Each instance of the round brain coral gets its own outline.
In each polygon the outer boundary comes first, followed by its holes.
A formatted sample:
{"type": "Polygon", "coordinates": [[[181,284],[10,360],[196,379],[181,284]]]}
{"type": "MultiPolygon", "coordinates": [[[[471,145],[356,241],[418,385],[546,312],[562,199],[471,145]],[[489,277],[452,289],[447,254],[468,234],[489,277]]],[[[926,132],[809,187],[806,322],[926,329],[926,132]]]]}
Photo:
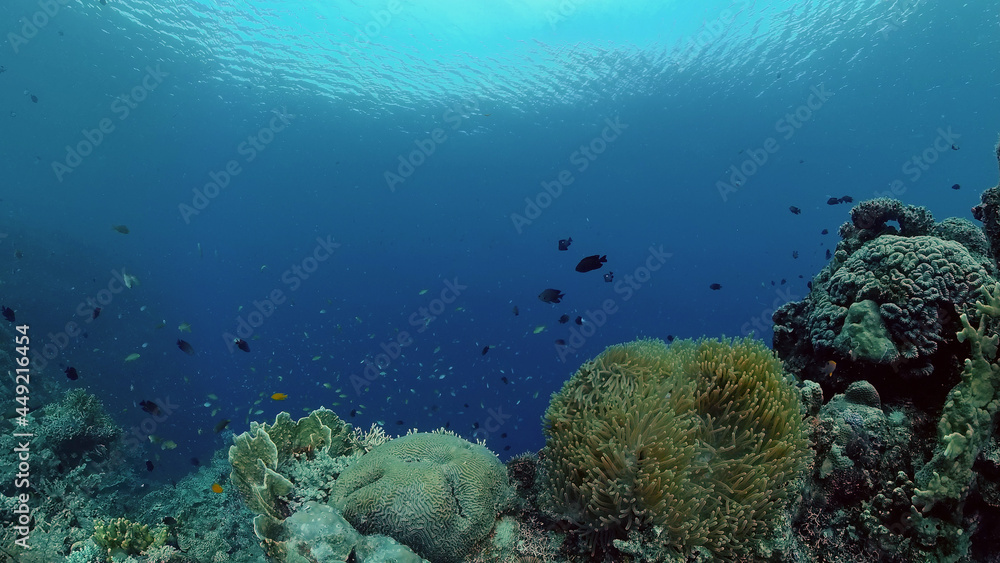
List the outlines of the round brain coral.
{"type": "Polygon", "coordinates": [[[658,541],[684,554],[699,546],[710,550],[717,560],[731,560],[748,552],[754,541],[769,535],[810,456],[798,393],[785,378],[780,361],[759,342],[747,339],[730,342],[712,340],[676,341],[669,347],[659,340],[641,340],[610,347],[593,360],[584,364],[553,399],[545,415],[546,445],[541,456],[544,501],[550,511],[577,524],[595,547],[607,548],[613,539],[625,539],[630,531],[663,528],[658,541]]]}
{"type": "Polygon", "coordinates": [[[383,534],[403,543],[428,560],[444,563],[465,561],[473,548],[491,532],[499,512],[511,506],[516,496],[509,484],[506,469],[490,450],[453,435],[434,433],[414,433],[395,439],[376,447],[343,472],[335,482],[331,495],[333,502],[353,526],[363,534],[383,534]]]}

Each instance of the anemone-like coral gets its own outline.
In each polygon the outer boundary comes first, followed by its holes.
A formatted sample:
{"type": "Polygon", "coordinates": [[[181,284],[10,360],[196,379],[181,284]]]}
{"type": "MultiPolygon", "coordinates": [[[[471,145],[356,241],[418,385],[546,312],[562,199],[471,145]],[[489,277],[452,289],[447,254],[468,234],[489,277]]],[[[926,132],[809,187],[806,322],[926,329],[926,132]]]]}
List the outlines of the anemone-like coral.
{"type": "Polygon", "coordinates": [[[810,456],[797,391],[784,376],[780,362],[761,343],[750,340],[723,342],[713,340],[675,341],[670,347],[658,340],[641,340],[611,347],[581,367],[553,399],[545,415],[546,446],[541,453],[543,504],[550,512],[579,526],[595,549],[609,549],[614,540],[624,540],[640,530],[652,542],[682,554],[705,548],[718,560],[730,560],[753,551],[758,541],[769,535],[810,456]]]}

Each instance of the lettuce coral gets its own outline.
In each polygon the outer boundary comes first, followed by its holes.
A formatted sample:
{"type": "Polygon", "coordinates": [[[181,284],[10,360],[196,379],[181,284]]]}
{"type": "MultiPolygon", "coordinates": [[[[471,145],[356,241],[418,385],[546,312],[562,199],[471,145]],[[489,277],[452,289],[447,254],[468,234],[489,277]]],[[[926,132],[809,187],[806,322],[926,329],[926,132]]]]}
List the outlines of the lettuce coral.
{"type": "Polygon", "coordinates": [[[785,377],[780,363],[762,343],[747,339],[731,341],[676,341],[669,347],[659,340],[640,340],[610,347],[593,360],[584,364],[553,399],[545,415],[546,445],[541,455],[544,504],[551,513],[577,524],[594,549],[609,549],[614,540],[624,540],[639,530],[648,532],[649,541],[686,555],[705,548],[718,560],[732,560],[754,550],[754,543],[770,534],[810,457],[798,392],[785,377]]]}

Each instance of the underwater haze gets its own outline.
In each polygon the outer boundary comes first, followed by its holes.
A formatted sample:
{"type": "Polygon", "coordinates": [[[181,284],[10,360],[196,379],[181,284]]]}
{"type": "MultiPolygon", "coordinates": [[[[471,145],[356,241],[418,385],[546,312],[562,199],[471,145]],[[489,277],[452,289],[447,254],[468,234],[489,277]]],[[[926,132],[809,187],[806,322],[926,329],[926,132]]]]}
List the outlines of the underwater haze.
{"type": "Polygon", "coordinates": [[[826,264],[851,205],[828,200],[889,195],[942,216],[969,217],[981,190],[996,183],[1000,17],[993,2],[868,1],[856,2],[703,2],[568,0],[307,2],[7,0],[0,7],[6,45],[0,54],[1,302],[30,327],[39,401],[56,400],[59,389],[84,388],[99,397],[120,426],[134,428],[146,418],[142,401],[171,405],[154,434],[177,448],[150,448],[136,466],[149,481],[179,479],[232,441],[212,429],[224,418],[236,434],[285,410],[296,418],[324,405],[358,428],[380,423],[390,435],[445,426],[469,440],[482,440],[503,459],[544,445],[540,421],[551,396],[580,365],[612,344],[644,337],[755,336],[770,342],[773,310],[808,294],[807,282],[826,264]],[[594,272],[574,271],[583,257],[608,257],[594,272]],[[558,304],[538,298],[546,288],[565,294],[558,304]]]}

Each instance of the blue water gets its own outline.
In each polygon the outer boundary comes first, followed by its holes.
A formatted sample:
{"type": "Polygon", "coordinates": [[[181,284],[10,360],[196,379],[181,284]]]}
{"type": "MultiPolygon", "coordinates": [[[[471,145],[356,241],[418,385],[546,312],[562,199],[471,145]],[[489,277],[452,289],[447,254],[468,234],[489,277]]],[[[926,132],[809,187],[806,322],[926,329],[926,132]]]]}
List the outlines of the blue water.
{"type": "Polygon", "coordinates": [[[550,396],[584,362],[607,346],[638,337],[756,336],[769,341],[773,307],[804,296],[851,205],[827,205],[827,198],[849,195],[859,202],[891,189],[907,203],[928,206],[938,219],[969,216],[981,190],[996,183],[998,13],[991,2],[630,2],[497,2],[471,9],[465,1],[334,2],[71,1],[46,14],[36,1],[10,0],[0,6],[6,44],[0,56],[0,182],[2,301],[30,326],[40,370],[36,408],[55,396],[46,386],[85,388],[101,397],[120,425],[137,428],[146,418],[139,400],[170,401],[170,413],[149,432],[180,444],[174,451],[147,446],[138,456],[157,462],[152,477],[177,477],[230,442],[211,428],[225,417],[237,433],[286,409],[297,417],[325,405],[360,428],[381,421],[389,433],[443,426],[486,443],[503,458],[542,447],[541,418],[550,396]],[[228,346],[241,320],[254,321],[248,354],[228,346]],[[609,262],[598,272],[576,273],[577,260],[605,253],[609,262]],[[355,385],[383,350],[391,351],[370,383],[355,385]],[[562,304],[545,304],[536,297],[546,287],[566,292],[562,304]],[[124,290],[116,280],[123,268],[141,284],[124,290]],[[230,166],[229,179],[216,194],[208,184],[230,166]],[[739,186],[729,184],[733,166],[751,172],[739,186]],[[87,298],[101,300],[101,316],[91,322],[87,298]],[[563,313],[588,319],[580,326],[556,322],[563,313]],[[174,346],[181,337],[198,353],[188,357],[174,346]],[[72,364],[82,376],[72,383],[61,372],[72,364]],[[572,236],[570,251],[558,252],[557,240],[572,236]],[[71,321],[86,334],[62,336],[71,321]],[[314,255],[320,239],[338,246],[314,255]],[[282,304],[262,303],[277,290],[282,304]]]}

